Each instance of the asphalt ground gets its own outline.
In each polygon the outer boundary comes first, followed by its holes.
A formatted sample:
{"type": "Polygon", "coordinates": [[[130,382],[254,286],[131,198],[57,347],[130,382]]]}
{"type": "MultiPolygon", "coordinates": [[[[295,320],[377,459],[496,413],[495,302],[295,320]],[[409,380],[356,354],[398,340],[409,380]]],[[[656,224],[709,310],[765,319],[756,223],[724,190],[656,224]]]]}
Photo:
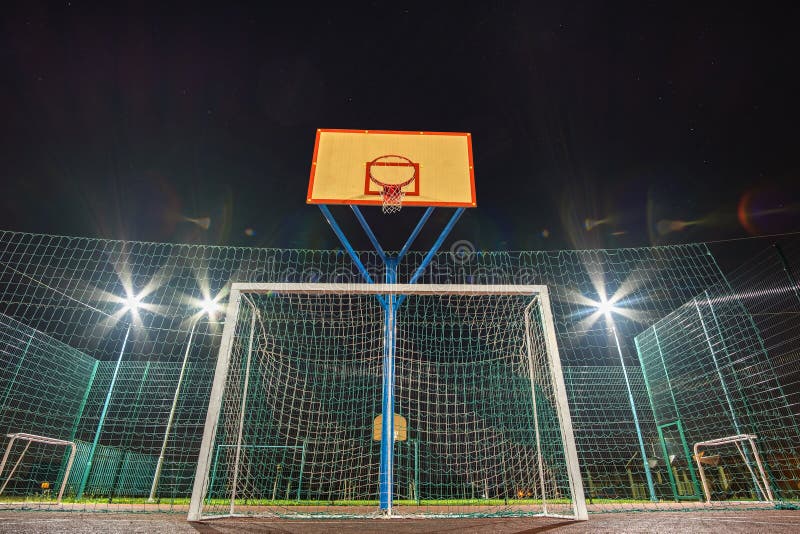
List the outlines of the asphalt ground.
{"type": "Polygon", "coordinates": [[[590,514],[589,521],[579,522],[546,518],[431,519],[309,520],[287,520],[247,518],[232,518],[190,523],[184,513],[100,513],[21,511],[0,511],[0,532],[30,533],[55,532],[86,533],[239,533],[389,533],[405,534],[416,533],[528,533],[551,532],[578,533],[689,533],[722,532],[726,534],[747,533],[800,533],[800,511],[788,510],[752,510],[736,511],[604,513],[590,514]]]}

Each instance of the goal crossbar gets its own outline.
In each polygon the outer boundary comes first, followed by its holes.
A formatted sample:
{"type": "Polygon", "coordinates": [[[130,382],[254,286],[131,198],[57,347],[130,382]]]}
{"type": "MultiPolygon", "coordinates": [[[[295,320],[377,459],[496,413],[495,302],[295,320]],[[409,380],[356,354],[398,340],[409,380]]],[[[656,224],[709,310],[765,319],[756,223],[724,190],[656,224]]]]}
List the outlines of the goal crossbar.
{"type": "Polygon", "coordinates": [[[71,448],[69,459],[64,473],[57,499],[57,504],[61,504],[62,499],[77,450],[75,442],[26,433],[13,433],[6,436],[10,438],[0,465],[0,475],[3,473],[9,456],[14,444],[17,440],[26,441],[25,447],[0,488],[0,495],[1,495],[22,461],[31,443],[40,443],[48,445],[61,446],[66,446],[71,448]]]}
{"type": "Polygon", "coordinates": [[[324,293],[329,294],[364,294],[427,295],[528,295],[547,294],[547,286],[539,285],[510,285],[506,284],[494,285],[444,284],[348,284],[326,283],[234,283],[231,290],[246,293],[262,294],[269,293],[283,293],[306,294],[324,293]]]}

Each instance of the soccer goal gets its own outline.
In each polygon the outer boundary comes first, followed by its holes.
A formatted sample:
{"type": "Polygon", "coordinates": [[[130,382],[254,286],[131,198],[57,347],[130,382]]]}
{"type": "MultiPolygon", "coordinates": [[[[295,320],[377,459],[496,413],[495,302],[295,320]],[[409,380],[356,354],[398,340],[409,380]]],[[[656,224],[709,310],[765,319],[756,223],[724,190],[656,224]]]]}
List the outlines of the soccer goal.
{"type": "Polygon", "coordinates": [[[750,434],[739,434],[695,443],[693,457],[697,465],[701,478],[705,499],[709,504],[712,500],[712,486],[725,500],[744,496],[740,492],[737,496],[734,482],[739,482],[740,490],[745,489],[744,497],[771,502],[774,500],[772,490],[756,445],[757,436],[750,434]],[[717,481],[713,477],[706,473],[704,466],[709,466],[717,470],[717,481]],[[743,471],[742,466],[746,469],[748,475],[732,476],[731,472],[743,471]],[[731,454],[730,445],[734,446],[735,453],[731,454]],[[746,482],[742,485],[740,481],[747,481],[749,477],[751,484],[746,482]],[[712,449],[716,454],[705,454],[712,449]],[[725,466],[730,471],[726,475],[725,466]]]}
{"type": "MultiPolygon", "coordinates": [[[[2,495],[11,480],[19,471],[21,466],[26,467],[30,470],[30,466],[23,465],[23,459],[33,443],[54,447],[68,447],[69,451],[68,459],[61,478],[62,482],[59,489],[56,500],[57,504],[61,503],[67,484],[76,453],[76,446],[74,442],[50,437],[24,433],[6,434],[9,439],[5,452],[0,463],[0,476],[4,473],[6,465],[12,450],[17,441],[26,443],[13,466],[9,471],[0,488],[0,495],[2,495]]],[[[49,495],[50,491],[50,484],[46,481],[40,482],[40,487],[43,492],[43,496],[49,495]]]]}
{"type": "Polygon", "coordinates": [[[190,506],[189,521],[235,515],[311,517],[547,515],[585,520],[586,509],[547,289],[543,286],[498,286],[366,284],[233,284],[231,291],[190,506]]]}

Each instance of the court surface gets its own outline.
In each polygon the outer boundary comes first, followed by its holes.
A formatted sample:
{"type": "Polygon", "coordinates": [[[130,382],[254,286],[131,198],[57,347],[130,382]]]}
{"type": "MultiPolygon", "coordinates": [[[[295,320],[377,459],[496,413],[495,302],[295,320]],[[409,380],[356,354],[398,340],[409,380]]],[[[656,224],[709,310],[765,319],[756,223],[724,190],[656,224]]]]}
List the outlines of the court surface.
{"type": "Polygon", "coordinates": [[[688,533],[695,532],[756,533],[760,532],[781,533],[800,533],[800,511],[788,510],[753,510],[749,511],[617,513],[591,514],[589,522],[574,522],[543,518],[513,518],[426,520],[361,520],[297,521],[266,519],[229,519],[192,523],[186,522],[184,514],[164,514],[45,512],[0,511],[0,532],[42,533],[46,532],[97,533],[144,533],[165,532],[188,533],[245,533],[256,532],[279,533],[321,533],[325,532],[366,533],[390,532],[399,534],[445,532],[461,534],[472,533],[516,533],[561,532],[569,533],[626,532],[688,533]]]}

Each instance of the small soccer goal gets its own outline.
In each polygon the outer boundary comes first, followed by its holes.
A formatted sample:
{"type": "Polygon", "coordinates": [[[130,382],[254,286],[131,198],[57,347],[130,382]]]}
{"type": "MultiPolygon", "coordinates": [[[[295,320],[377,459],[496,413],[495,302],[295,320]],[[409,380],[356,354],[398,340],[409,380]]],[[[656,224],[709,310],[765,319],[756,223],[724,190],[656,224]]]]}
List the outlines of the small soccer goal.
{"type": "MultiPolygon", "coordinates": [[[[64,446],[69,451],[64,468],[60,476],[61,482],[56,499],[57,505],[61,503],[67,484],[76,453],[76,446],[74,442],[50,437],[24,433],[6,434],[9,439],[5,452],[0,463],[0,477],[4,476],[0,491],[0,496],[5,492],[10,482],[24,473],[23,478],[27,478],[26,482],[29,486],[32,481],[38,485],[37,489],[41,491],[40,496],[48,499],[51,495],[50,481],[46,480],[41,480],[34,479],[40,462],[29,465],[23,462],[32,444],[40,444],[48,450],[44,453],[39,451],[38,457],[44,455],[53,458],[57,458],[60,451],[64,457],[64,446]],[[6,471],[7,464],[15,445],[18,442],[25,443],[23,449],[16,458],[12,467],[6,471]]],[[[29,493],[30,489],[26,489],[25,494],[29,493]]]]}
{"type": "Polygon", "coordinates": [[[331,517],[454,517],[542,515],[586,519],[586,507],[546,286],[490,286],[362,284],[232,284],[190,506],[189,520],[228,516],[331,517]]]}
{"type": "Polygon", "coordinates": [[[757,436],[750,434],[740,434],[699,442],[694,445],[694,457],[700,476],[706,503],[715,500],[750,499],[772,502],[774,499],[771,487],[756,445],[757,436]],[[706,468],[712,469],[711,473],[707,472],[706,468]]]}

